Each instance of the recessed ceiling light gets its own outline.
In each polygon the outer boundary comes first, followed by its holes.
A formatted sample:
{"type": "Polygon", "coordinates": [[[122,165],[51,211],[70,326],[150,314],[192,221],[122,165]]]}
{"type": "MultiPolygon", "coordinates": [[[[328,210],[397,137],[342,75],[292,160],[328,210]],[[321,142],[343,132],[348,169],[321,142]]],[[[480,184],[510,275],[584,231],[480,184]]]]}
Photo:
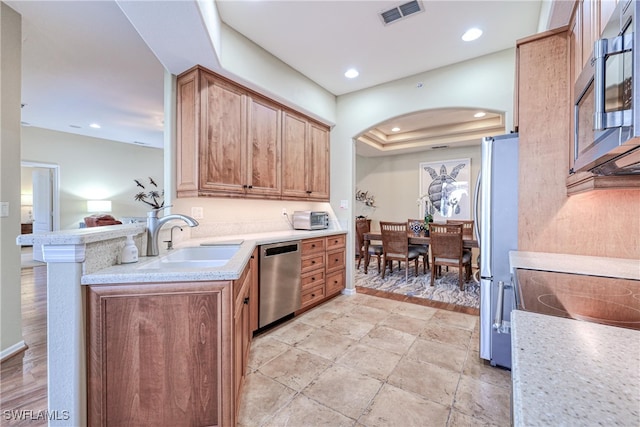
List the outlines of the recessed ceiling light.
{"type": "Polygon", "coordinates": [[[487,114],[484,112],[478,112],[474,114],[475,119],[476,118],[480,118],[485,116],[487,114]]]}
{"type": "Polygon", "coordinates": [[[482,30],[481,30],[477,28],[472,28],[468,30],[463,34],[462,39],[464,41],[472,41],[477,39],[483,34],[482,30]]]}
{"type": "Polygon", "coordinates": [[[359,74],[359,73],[356,69],[350,68],[352,69],[347,70],[344,75],[348,78],[354,78],[358,76],[359,74]]]}
{"type": "Polygon", "coordinates": [[[397,132],[400,131],[400,128],[398,127],[394,127],[390,130],[393,132],[397,132]]]}
{"type": "Polygon", "coordinates": [[[93,123],[89,125],[91,128],[97,129],[100,129],[101,127],[100,125],[96,123],[93,123]]]}

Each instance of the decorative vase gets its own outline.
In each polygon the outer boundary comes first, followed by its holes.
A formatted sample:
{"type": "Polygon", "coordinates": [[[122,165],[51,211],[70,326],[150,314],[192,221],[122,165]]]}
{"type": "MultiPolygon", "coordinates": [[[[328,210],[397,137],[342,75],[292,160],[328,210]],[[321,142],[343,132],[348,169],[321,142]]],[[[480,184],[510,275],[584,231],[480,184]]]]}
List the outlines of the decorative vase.
{"type": "Polygon", "coordinates": [[[421,231],[425,228],[423,226],[420,222],[416,221],[412,221],[410,225],[410,229],[413,231],[414,235],[419,236],[421,231]]]}

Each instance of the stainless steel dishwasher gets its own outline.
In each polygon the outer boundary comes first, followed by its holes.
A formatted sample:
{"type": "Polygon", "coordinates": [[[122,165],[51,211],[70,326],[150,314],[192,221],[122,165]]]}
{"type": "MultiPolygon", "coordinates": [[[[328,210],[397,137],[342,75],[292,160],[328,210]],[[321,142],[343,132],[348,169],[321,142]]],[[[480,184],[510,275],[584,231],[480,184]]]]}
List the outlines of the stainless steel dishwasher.
{"type": "Polygon", "coordinates": [[[259,327],[263,327],[301,308],[301,291],[300,287],[301,281],[301,241],[294,241],[267,245],[262,245],[260,251],[259,304],[259,327]]]}

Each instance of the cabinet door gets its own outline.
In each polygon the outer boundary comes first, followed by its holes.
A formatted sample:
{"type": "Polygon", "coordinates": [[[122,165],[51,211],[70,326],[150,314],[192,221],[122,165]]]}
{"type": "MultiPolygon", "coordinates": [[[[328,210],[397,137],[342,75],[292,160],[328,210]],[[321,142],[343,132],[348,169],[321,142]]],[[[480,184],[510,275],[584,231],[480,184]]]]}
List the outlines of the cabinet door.
{"type": "Polygon", "coordinates": [[[286,197],[295,198],[308,198],[306,180],[307,168],[307,161],[305,152],[307,140],[307,124],[306,120],[299,116],[284,110],[283,115],[282,165],[282,195],[286,197]]]}
{"type": "Polygon", "coordinates": [[[177,138],[176,161],[176,188],[178,197],[197,197],[198,185],[198,150],[200,134],[198,128],[200,122],[199,101],[199,71],[195,69],[177,78],[177,138]]]}
{"type": "Polygon", "coordinates": [[[309,136],[306,153],[307,159],[307,194],[315,200],[329,200],[329,132],[327,128],[318,124],[311,122],[309,126],[309,136]]]}
{"type": "Polygon", "coordinates": [[[279,107],[265,99],[254,97],[249,99],[248,136],[248,175],[246,180],[247,186],[247,196],[257,195],[262,196],[272,196],[279,197],[281,193],[281,111],[279,107]]]}
{"type": "Polygon", "coordinates": [[[234,353],[233,357],[234,369],[234,383],[235,407],[237,412],[239,408],[239,404],[241,396],[241,391],[247,371],[247,367],[249,351],[252,333],[250,322],[250,310],[251,276],[250,268],[244,272],[240,281],[234,284],[234,286],[240,286],[240,291],[235,301],[234,328],[234,353]]]}
{"type": "Polygon", "coordinates": [[[195,282],[183,283],[90,286],[87,292],[88,332],[87,368],[88,374],[88,425],[233,425],[233,407],[231,361],[226,348],[231,342],[231,282],[195,282]]]}
{"type": "Polygon", "coordinates": [[[200,190],[219,192],[244,194],[247,183],[246,112],[247,98],[242,90],[207,73],[201,73],[201,112],[202,122],[201,126],[200,169],[200,190]]]}

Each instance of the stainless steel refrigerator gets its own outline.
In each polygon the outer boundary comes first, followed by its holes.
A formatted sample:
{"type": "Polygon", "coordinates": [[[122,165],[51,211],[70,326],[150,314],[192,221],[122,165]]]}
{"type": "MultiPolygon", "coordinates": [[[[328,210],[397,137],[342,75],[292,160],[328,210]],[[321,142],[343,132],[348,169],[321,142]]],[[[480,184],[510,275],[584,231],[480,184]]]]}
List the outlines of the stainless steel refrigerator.
{"type": "Polygon", "coordinates": [[[480,172],[476,185],[476,195],[475,224],[480,246],[480,281],[481,285],[480,306],[480,357],[489,361],[491,365],[511,368],[510,312],[514,307],[514,298],[509,265],[509,251],[518,249],[518,134],[513,134],[483,138],[481,146],[482,159],[480,172]]]}

